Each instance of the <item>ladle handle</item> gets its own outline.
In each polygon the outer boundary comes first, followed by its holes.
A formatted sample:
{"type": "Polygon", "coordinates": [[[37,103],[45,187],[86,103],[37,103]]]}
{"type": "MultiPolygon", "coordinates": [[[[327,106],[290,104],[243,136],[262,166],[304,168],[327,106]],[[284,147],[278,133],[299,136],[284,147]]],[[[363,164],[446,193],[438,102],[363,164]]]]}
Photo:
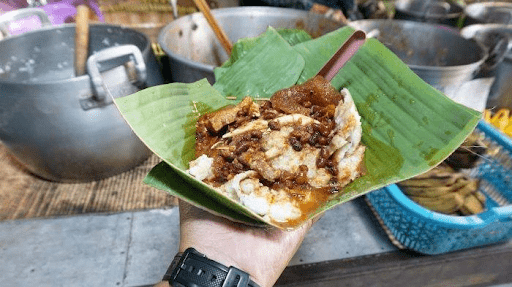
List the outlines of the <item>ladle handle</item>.
{"type": "Polygon", "coordinates": [[[83,5],[79,5],[77,8],[76,20],[75,43],[75,76],[80,76],[85,74],[86,68],[86,64],[88,55],[89,35],[89,27],[88,23],[89,19],[89,10],[87,6],[83,5]]]}
{"type": "Polygon", "coordinates": [[[229,39],[226,34],[222,28],[218,23],[212,14],[208,5],[205,0],[194,0],[195,4],[205,17],[207,21],[213,30],[217,38],[220,42],[227,54],[231,56],[232,45],[229,39]]]}

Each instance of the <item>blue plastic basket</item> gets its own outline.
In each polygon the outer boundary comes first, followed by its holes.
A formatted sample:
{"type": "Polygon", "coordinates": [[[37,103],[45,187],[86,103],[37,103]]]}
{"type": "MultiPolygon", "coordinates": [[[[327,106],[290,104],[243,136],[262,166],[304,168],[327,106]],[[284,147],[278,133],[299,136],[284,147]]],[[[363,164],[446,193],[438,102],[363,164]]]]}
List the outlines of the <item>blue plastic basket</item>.
{"type": "Polygon", "coordinates": [[[481,120],[474,132],[482,134],[490,150],[498,151],[486,155],[478,161],[474,168],[470,169],[470,176],[480,179],[480,190],[487,198],[486,211],[477,215],[467,216],[457,216],[447,215],[431,211],[415,203],[404,194],[397,185],[391,185],[367,194],[366,199],[370,206],[395,245],[425,254],[438,254],[501,242],[512,237],[512,140],[487,123],[481,120]]]}

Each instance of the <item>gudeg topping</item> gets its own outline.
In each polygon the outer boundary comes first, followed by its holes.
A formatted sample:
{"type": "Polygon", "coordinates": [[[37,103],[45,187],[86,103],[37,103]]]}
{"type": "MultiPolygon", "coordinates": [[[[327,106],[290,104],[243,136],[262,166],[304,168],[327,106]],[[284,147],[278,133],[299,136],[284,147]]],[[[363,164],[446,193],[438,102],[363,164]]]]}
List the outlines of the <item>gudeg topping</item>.
{"type": "Polygon", "coordinates": [[[196,125],[196,159],[190,163],[189,173],[213,187],[220,192],[244,205],[267,220],[284,225],[303,220],[345,186],[361,175],[364,169],[362,165],[365,147],[360,143],[362,131],[359,115],[348,90],[337,91],[323,77],[317,76],[303,84],[276,92],[270,100],[258,104],[248,97],[244,98],[238,105],[227,107],[199,118],[196,125]]]}

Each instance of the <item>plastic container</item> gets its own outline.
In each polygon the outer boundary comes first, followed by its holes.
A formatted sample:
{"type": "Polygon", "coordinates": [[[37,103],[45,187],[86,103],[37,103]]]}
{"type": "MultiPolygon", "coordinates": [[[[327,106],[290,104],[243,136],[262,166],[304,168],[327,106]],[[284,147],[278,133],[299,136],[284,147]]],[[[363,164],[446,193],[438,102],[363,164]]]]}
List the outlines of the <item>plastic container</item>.
{"type": "Polygon", "coordinates": [[[484,121],[480,121],[475,131],[485,137],[484,141],[489,145],[488,153],[476,163],[475,167],[469,170],[471,176],[480,179],[480,190],[487,198],[486,211],[477,215],[467,216],[457,216],[447,215],[431,211],[417,204],[406,196],[397,185],[391,185],[367,194],[365,198],[395,245],[425,254],[440,254],[500,242],[512,238],[512,140],[508,137],[484,121]]]}

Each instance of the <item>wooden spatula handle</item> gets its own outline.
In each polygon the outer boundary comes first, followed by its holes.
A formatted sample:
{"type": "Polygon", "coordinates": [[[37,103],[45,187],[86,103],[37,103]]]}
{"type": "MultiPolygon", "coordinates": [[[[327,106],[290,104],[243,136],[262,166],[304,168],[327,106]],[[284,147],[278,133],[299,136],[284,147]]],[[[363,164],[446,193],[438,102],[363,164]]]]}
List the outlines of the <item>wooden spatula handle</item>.
{"type": "Polygon", "coordinates": [[[77,8],[76,20],[75,43],[75,75],[78,76],[84,75],[86,71],[86,63],[88,55],[89,35],[89,27],[88,23],[89,19],[89,8],[84,5],[79,5],[77,8]]]}
{"type": "Polygon", "coordinates": [[[221,44],[228,55],[230,55],[232,50],[232,44],[226,34],[213,15],[206,1],[204,0],[193,0],[198,9],[202,12],[215,34],[217,38],[221,44]]]}

